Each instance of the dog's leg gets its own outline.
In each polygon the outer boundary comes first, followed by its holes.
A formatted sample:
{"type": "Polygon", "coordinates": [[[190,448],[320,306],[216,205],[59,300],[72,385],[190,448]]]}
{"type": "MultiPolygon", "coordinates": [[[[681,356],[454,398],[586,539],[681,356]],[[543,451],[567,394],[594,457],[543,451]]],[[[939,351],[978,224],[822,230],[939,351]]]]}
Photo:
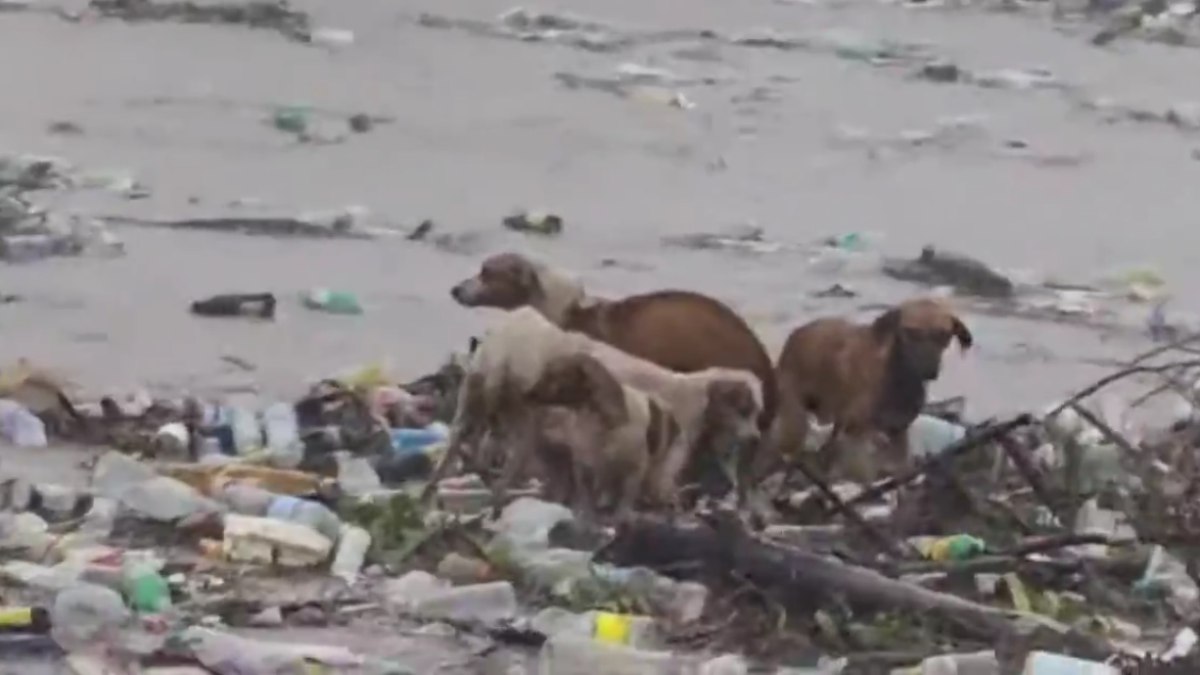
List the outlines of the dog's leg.
{"type": "Polygon", "coordinates": [[[794,462],[806,452],[806,444],[810,413],[801,403],[799,396],[792,391],[790,387],[780,385],[779,403],[776,416],[756,455],[749,482],[756,486],[769,475],[780,468],[784,471],[784,485],[791,476],[794,462]]]}
{"type": "Polygon", "coordinates": [[[511,413],[504,437],[507,443],[497,448],[497,454],[501,456],[499,477],[492,483],[493,516],[499,516],[508,492],[515,480],[523,474],[531,454],[536,452],[537,435],[536,431],[536,417],[526,405],[518,404],[511,409],[511,413]]]}
{"type": "Polygon", "coordinates": [[[590,523],[595,521],[597,511],[595,486],[593,482],[594,475],[590,468],[576,458],[572,456],[570,464],[571,498],[572,508],[584,522],[590,523]]]}
{"type": "Polygon", "coordinates": [[[435,466],[429,481],[420,495],[420,503],[428,504],[436,492],[439,484],[451,466],[459,460],[464,443],[478,435],[479,415],[485,411],[482,398],[483,378],[480,374],[469,374],[464,380],[460,388],[456,410],[445,452],[440,462],[435,466]]]}
{"type": "Polygon", "coordinates": [[[615,517],[619,523],[625,521],[631,516],[642,485],[645,481],[645,472],[629,469],[624,472],[624,476],[618,477],[614,476],[616,495],[615,517]]]}

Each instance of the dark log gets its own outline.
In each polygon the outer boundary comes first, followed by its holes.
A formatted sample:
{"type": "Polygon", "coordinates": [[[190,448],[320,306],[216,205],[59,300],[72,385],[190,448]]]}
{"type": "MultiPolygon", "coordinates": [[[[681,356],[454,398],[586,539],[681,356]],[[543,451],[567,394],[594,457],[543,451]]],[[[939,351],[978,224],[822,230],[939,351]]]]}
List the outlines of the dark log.
{"type": "MultiPolygon", "coordinates": [[[[735,574],[770,594],[785,605],[809,610],[832,598],[838,598],[853,608],[864,610],[898,610],[918,613],[939,619],[963,637],[990,642],[1017,631],[1014,613],[886,577],[870,569],[844,563],[835,558],[765,542],[749,534],[734,515],[718,514],[715,527],[700,523],[678,524],[657,517],[641,516],[622,523],[613,541],[597,555],[600,559],[620,565],[637,565],[663,569],[689,561],[700,561],[709,573],[724,575],[735,574]]],[[[1094,644],[1096,653],[1113,653],[1108,645],[1094,644]]]]}

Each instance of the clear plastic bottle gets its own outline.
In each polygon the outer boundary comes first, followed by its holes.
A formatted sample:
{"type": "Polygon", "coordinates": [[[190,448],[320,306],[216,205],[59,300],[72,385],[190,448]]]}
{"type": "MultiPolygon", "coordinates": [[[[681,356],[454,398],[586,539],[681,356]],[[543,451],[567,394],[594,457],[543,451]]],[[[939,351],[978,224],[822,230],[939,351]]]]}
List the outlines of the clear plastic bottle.
{"type": "Polygon", "coordinates": [[[680,672],[686,672],[685,660],[670,652],[645,650],[597,641],[590,637],[565,632],[552,636],[544,645],[539,656],[538,675],[590,675],[594,673],[604,673],[608,675],[674,675],[680,672]]]}
{"type": "Polygon", "coordinates": [[[293,468],[299,465],[303,457],[304,447],[299,434],[298,421],[294,406],[283,402],[277,402],[267,407],[261,415],[266,437],[266,445],[271,465],[287,468],[293,468]]]}
{"type": "Polygon", "coordinates": [[[152,614],[160,613],[170,609],[172,605],[169,587],[166,581],[161,575],[155,565],[145,561],[134,561],[124,564],[122,572],[122,589],[131,608],[138,612],[152,614]]]}
{"type": "Polygon", "coordinates": [[[93,584],[77,583],[57,593],[51,612],[52,636],[66,650],[91,648],[117,638],[120,630],[129,620],[130,614],[119,594],[111,589],[93,584]]]}
{"type": "Polygon", "coordinates": [[[229,423],[232,430],[235,451],[239,455],[245,455],[261,449],[263,445],[262,429],[255,411],[249,405],[241,404],[228,407],[229,423]]]}
{"type": "Polygon", "coordinates": [[[378,473],[364,457],[357,457],[344,450],[334,451],[334,456],[338,469],[338,483],[344,493],[353,496],[360,496],[383,489],[378,473]]]}
{"type": "Polygon", "coordinates": [[[370,534],[365,530],[359,527],[351,525],[342,525],[334,559],[331,568],[331,575],[344,580],[348,584],[354,584],[363,565],[367,551],[370,547],[372,539],[370,534]]]}
{"type": "Polygon", "coordinates": [[[508,620],[513,618],[518,610],[514,589],[508,581],[499,581],[486,583],[436,589],[412,599],[409,609],[413,615],[427,619],[472,620],[488,623],[508,620]]]}
{"type": "Polygon", "coordinates": [[[229,481],[217,487],[214,491],[214,497],[230,508],[231,511],[245,515],[262,517],[266,516],[272,502],[278,495],[255,485],[233,481],[229,481]]]}
{"type": "Polygon", "coordinates": [[[45,447],[48,443],[44,422],[18,402],[7,399],[0,399],[0,432],[10,443],[22,447],[45,447]]]}
{"type": "Polygon", "coordinates": [[[277,495],[271,500],[266,513],[267,517],[284,521],[305,525],[326,537],[332,542],[338,541],[341,531],[341,522],[337,515],[323,505],[313,501],[285,495],[277,495]]]}

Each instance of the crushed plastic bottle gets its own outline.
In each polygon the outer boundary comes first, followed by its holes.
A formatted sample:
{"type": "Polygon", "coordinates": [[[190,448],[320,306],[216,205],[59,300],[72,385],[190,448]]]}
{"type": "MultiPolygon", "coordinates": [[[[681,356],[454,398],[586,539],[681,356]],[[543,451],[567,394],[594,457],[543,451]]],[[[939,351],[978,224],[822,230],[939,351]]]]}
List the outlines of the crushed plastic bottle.
{"type": "Polygon", "coordinates": [[[118,499],[123,492],[133,486],[151,479],[158,475],[151,467],[117,451],[110,451],[101,456],[94,469],[92,486],[97,494],[112,499],[118,499]]]}
{"type": "Polygon", "coordinates": [[[171,522],[202,513],[217,513],[223,510],[219,504],[201,494],[183,482],[164,476],[157,476],[144,482],[132,486],[122,491],[118,498],[123,506],[143,517],[162,522],[171,522]]]}
{"type": "Polygon", "coordinates": [[[193,625],[181,632],[179,636],[181,642],[189,647],[198,662],[213,673],[280,673],[347,672],[351,669],[357,669],[364,665],[365,659],[341,647],[309,645],[290,643],[258,641],[193,625]]]}
{"type": "Polygon", "coordinates": [[[8,442],[20,447],[45,447],[48,443],[44,422],[18,402],[8,399],[0,399],[0,432],[8,442]]]}
{"type": "Polygon", "coordinates": [[[1143,575],[1134,585],[1134,589],[1143,596],[1165,597],[1176,610],[1182,613],[1193,612],[1200,604],[1200,589],[1188,573],[1186,565],[1173,556],[1160,545],[1155,545],[1143,575]]]}

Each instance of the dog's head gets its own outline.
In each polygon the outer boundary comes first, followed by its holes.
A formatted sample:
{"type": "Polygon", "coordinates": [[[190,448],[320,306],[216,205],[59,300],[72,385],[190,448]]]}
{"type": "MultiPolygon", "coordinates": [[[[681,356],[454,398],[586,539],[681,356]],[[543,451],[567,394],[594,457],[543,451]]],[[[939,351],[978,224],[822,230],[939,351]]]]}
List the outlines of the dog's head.
{"type": "Polygon", "coordinates": [[[527,393],[527,397],[531,402],[541,405],[559,405],[591,408],[605,420],[614,425],[621,423],[627,416],[624,389],[607,368],[595,358],[587,354],[578,353],[554,358],[546,366],[537,382],[527,393]]]}
{"type": "Polygon", "coordinates": [[[905,302],[879,316],[872,324],[872,332],[880,342],[890,342],[892,358],[923,381],[933,381],[939,376],[942,355],[952,339],[956,339],[964,351],[973,345],[973,336],[962,321],[942,302],[934,299],[922,298],[905,302]]]}
{"type": "Polygon", "coordinates": [[[757,421],[762,409],[761,401],[749,383],[742,379],[724,378],[711,381],[707,386],[707,400],[703,420],[705,437],[716,456],[718,464],[731,482],[736,480],[738,465],[756,449],[761,439],[761,435],[757,421]]]}
{"type": "Polygon", "coordinates": [[[478,274],[455,285],[451,290],[452,297],[460,304],[467,307],[489,307],[511,310],[531,304],[543,293],[538,267],[534,262],[517,253],[502,253],[490,257],[483,261],[478,274]]]}

